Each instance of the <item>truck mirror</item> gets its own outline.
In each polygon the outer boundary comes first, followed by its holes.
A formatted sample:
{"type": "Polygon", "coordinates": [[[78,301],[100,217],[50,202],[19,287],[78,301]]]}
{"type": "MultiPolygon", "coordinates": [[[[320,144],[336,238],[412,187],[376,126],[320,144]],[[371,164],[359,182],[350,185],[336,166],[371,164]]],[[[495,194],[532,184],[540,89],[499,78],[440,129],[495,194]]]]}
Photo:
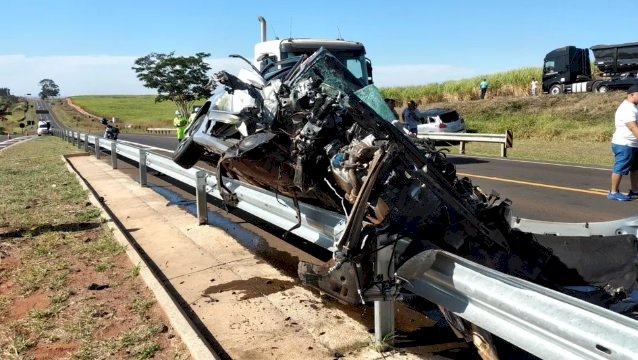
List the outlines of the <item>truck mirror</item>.
{"type": "Polygon", "coordinates": [[[371,60],[366,58],[366,66],[368,77],[368,82],[369,84],[373,84],[372,69],[371,60]]]}

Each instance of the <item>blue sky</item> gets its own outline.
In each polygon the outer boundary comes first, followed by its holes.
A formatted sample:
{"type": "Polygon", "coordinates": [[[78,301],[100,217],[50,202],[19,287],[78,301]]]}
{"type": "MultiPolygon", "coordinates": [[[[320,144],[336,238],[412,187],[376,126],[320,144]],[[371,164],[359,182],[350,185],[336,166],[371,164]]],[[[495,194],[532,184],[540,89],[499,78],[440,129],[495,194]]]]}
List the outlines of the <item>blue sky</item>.
{"type": "Polygon", "coordinates": [[[588,46],[638,41],[636,26],[637,2],[623,2],[606,11],[602,1],[454,1],[310,1],[186,0],[182,1],[154,0],[3,0],[0,45],[0,87],[10,87],[12,94],[38,93],[38,81],[48,77],[58,84],[63,95],[102,94],[150,94],[154,90],[144,88],[131,69],[134,59],[152,52],[174,52],[178,55],[191,55],[200,51],[212,53],[209,59],[214,71],[236,66],[235,60],[229,62],[227,55],[236,53],[252,59],[253,47],[260,37],[259,15],[266,17],[268,37],[296,37],[343,38],[363,43],[373,64],[375,81],[379,87],[415,85],[463,78],[529,66],[541,66],[544,55],[551,50],[565,45],[588,46]]]}

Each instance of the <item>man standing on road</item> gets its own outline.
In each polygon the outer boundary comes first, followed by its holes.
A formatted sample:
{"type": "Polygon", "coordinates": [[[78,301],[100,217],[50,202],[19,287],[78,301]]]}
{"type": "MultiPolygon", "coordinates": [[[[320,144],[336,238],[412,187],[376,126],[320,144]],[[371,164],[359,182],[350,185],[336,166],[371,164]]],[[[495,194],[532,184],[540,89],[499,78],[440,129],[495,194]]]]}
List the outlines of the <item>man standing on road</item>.
{"type": "Polygon", "coordinates": [[[537,86],[537,81],[533,77],[531,84],[531,94],[532,96],[536,96],[537,86]]]}
{"type": "Polygon", "coordinates": [[[187,118],[181,114],[179,110],[178,109],[175,113],[175,117],[173,121],[175,128],[176,126],[177,134],[177,138],[180,142],[184,139],[185,135],[185,128],[188,122],[187,118]]]}
{"type": "Polygon", "coordinates": [[[483,99],[484,99],[488,87],[488,83],[486,79],[483,79],[480,84],[480,98],[483,99]]]}
{"type": "Polygon", "coordinates": [[[414,100],[409,100],[407,108],[403,110],[402,115],[403,120],[405,129],[410,132],[411,135],[416,136],[417,132],[417,126],[419,122],[419,116],[417,113],[417,109],[416,104],[414,100]]]}
{"type": "Polygon", "coordinates": [[[626,201],[638,199],[638,110],[638,85],[633,85],[628,89],[626,98],[617,109],[615,115],[615,131],[613,135],[611,147],[614,155],[614,165],[611,176],[611,189],[607,196],[608,199],[622,201],[626,201]],[[630,182],[631,187],[628,195],[622,194],[619,190],[622,176],[630,174],[630,182]]]}

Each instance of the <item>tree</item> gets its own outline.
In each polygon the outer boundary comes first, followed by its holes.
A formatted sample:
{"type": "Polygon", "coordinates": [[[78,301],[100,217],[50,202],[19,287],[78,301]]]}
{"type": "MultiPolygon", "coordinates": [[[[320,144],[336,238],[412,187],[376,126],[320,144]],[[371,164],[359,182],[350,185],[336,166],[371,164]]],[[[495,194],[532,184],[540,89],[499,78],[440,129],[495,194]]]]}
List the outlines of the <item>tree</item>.
{"type": "Polygon", "coordinates": [[[211,97],[211,88],[206,86],[208,82],[207,73],[211,67],[203,60],[211,54],[201,52],[189,57],[176,57],[173,52],[168,54],[154,53],[135,59],[135,66],[131,67],[137,74],[137,78],[142,81],[145,87],[156,89],[158,94],[155,99],[155,103],[168,100],[173,101],[182,114],[188,114],[193,103],[199,99],[211,97]]]}
{"type": "Polygon", "coordinates": [[[60,91],[58,86],[53,80],[49,79],[44,79],[39,82],[39,84],[41,87],[41,92],[39,93],[39,97],[44,100],[51,97],[55,97],[59,96],[60,91]]]}

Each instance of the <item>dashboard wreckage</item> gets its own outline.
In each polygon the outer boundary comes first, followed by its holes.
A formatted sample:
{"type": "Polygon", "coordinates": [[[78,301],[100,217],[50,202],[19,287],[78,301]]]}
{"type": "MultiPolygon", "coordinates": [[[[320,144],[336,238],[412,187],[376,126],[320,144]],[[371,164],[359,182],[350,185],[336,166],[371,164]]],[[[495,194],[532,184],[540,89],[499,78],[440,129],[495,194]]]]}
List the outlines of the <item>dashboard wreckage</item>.
{"type": "Polygon", "coordinates": [[[218,188],[227,206],[232,208],[238,199],[223,184],[222,177],[232,178],[276,193],[344,215],[347,221],[335,229],[333,258],[326,264],[299,263],[299,275],[303,282],[347,303],[360,303],[396,297],[404,293],[406,280],[397,275],[408,260],[421,257],[421,266],[427,266],[428,253],[444,250],[490,268],[543,286],[623,314],[632,314],[638,305],[629,295],[637,288],[637,242],[634,234],[598,237],[542,235],[521,231],[511,226],[510,201],[495,194],[486,194],[466,177],[458,177],[454,165],[428,141],[408,137],[392,123],[393,115],[376,88],[351,74],[338,59],[322,48],[310,56],[303,56],[286,66],[271,66],[268,73],[242,70],[236,76],[222,70],[213,76],[216,86],[213,96],[200,110],[186,131],[186,137],[174,152],[173,161],[188,169],[201,159],[217,167],[218,188]],[[391,248],[392,268],[388,266],[387,276],[379,276],[374,267],[379,250],[391,248]]]}

